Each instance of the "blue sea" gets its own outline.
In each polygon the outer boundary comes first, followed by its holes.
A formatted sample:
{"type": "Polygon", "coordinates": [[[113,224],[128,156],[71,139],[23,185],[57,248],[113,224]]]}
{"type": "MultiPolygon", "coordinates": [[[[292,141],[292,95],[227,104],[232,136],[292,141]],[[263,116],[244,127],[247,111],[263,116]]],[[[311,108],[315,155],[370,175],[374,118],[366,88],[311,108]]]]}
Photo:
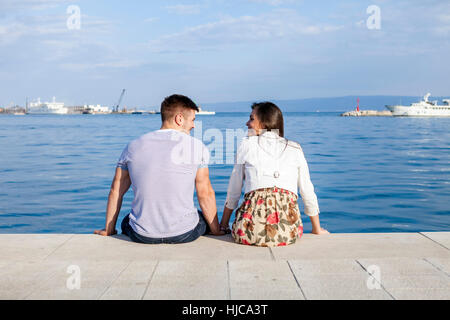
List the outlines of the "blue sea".
{"type": "MultiPolygon", "coordinates": [[[[319,200],[321,225],[333,233],[450,231],[450,119],[440,118],[339,117],[339,113],[285,113],[286,137],[301,144],[308,162],[312,180],[319,200]]],[[[53,115],[25,116],[0,115],[0,233],[89,233],[104,227],[107,198],[118,158],[128,142],[146,133],[160,128],[160,115],[82,115],[60,116],[53,115]]],[[[219,129],[225,137],[226,129],[245,129],[248,113],[220,113],[215,116],[197,117],[202,123],[203,131],[213,128],[219,129]]],[[[225,200],[229,176],[233,165],[217,164],[210,167],[211,178],[216,194],[220,217],[225,200]]],[[[133,196],[131,188],[124,201],[118,222],[129,212],[133,196]]],[[[309,219],[302,215],[306,233],[311,230],[309,219]]]]}

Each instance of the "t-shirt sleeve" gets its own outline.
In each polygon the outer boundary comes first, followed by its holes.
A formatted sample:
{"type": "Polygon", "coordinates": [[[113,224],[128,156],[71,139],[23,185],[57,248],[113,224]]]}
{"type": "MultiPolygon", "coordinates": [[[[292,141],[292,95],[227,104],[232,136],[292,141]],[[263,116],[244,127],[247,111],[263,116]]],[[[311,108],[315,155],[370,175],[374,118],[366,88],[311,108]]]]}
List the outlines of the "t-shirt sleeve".
{"type": "Polygon", "coordinates": [[[202,143],[202,152],[200,164],[199,163],[199,168],[208,168],[210,160],[210,153],[208,148],[202,143]]]}
{"type": "Polygon", "coordinates": [[[127,146],[123,151],[118,161],[117,166],[123,170],[129,171],[128,170],[128,158],[129,160],[128,144],[127,146]]]}

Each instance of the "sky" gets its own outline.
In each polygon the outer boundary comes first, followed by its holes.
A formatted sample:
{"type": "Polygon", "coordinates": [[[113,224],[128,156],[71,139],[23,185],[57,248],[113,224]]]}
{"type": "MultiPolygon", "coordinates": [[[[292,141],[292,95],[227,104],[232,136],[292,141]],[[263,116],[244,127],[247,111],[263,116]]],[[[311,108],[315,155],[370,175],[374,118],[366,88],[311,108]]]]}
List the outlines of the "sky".
{"type": "Polygon", "coordinates": [[[176,93],[188,95],[197,103],[294,99],[356,95],[403,95],[420,96],[430,91],[434,96],[450,96],[450,49],[450,1],[434,0],[320,0],[208,0],[192,1],[172,0],[161,1],[128,0],[0,0],[0,107],[13,103],[25,106],[25,98],[49,101],[54,97],[68,105],[97,104],[112,106],[117,103],[122,89],[127,89],[123,104],[132,107],[146,107],[159,106],[164,97],[176,93]]]}

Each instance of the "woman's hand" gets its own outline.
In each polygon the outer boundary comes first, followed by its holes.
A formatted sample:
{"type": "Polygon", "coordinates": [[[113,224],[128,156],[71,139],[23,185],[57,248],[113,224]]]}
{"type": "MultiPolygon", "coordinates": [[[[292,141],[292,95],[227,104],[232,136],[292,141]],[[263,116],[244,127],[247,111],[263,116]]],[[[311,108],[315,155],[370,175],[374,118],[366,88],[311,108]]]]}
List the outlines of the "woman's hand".
{"type": "Polygon", "coordinates": [[[319,235],[323,235],[330,234],[330,232],[325,229],[320,227],[320,229],[316,230],[317,229],[313,229],[311,233],[314,234],[319,235]]]}

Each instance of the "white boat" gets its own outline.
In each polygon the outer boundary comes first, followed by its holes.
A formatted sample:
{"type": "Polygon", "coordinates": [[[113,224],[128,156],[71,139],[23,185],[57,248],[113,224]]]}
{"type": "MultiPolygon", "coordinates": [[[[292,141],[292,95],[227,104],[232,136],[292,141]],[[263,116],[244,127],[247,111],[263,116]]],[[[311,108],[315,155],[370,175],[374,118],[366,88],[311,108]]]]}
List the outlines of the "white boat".
{"type": "Polygon", "coordinates": [[[390,106],[386,106],[387,109],[391,111],[393,116],[418,117],[445,117],[450,116],[450,99],[443,99],[444,105],[438,105],[438,101],[430,101],[428,100],[431,95],[432,94],[428,93],[424,97],[422,101],[415,103],[411,104],[411,106],[404,106],[398,105],[390,106]]]}
{"type": "Polygon", "coordinates": [[[40,98],[35,102],[31,102],[28,107],[28,111],[26,111],[30,114],[67,114],[68,112],[68,108],[64,107],[64,103],[60,102],[56,102],[56,98],[54,96],[52,102],[47,102],[41,103],[40,98]]]}
{"type": "Polygon", "coordinates": [[[199,107],[199,111],[195,113],[197,114],[195,115],[214,115],[217,113],[213,111],[209,111],[203,110],[199,107]]]}

